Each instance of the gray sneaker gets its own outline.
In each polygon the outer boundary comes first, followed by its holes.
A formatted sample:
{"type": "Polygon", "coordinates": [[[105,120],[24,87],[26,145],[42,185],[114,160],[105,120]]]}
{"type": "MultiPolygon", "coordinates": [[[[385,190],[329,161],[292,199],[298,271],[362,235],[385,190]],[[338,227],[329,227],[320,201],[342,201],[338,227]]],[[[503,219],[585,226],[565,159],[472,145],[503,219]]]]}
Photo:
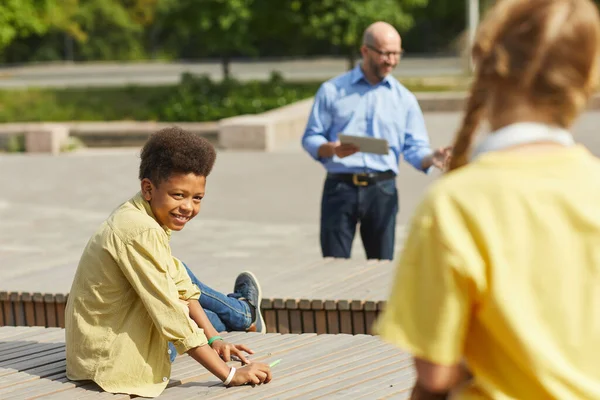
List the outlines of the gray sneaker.
{"type": "Polygon", "coordinates": [[[241,295],[255,310],[255,318],[251,326],[246,331],[253,332],[266,333],[266,326],[261,312],[262,292],[260,285],[254,274],[248,271],[240,273],[236,279],[233,292],[241,295]]]}

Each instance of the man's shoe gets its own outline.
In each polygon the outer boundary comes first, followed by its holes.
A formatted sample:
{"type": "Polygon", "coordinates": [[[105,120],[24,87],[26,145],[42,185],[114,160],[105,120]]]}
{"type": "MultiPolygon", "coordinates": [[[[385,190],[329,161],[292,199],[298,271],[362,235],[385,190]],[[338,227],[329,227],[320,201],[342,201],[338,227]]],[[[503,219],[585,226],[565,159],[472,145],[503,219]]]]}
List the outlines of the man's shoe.
{"type": "Polygon", "coordinates": [[[251,325],[246,331],[253,332],[266,333],[266,326],[261,311],[262,291],[257,279],[254,274],[248,271],[245,271],[238,275],[235,282],[233,292],[242,296],[243,299],[247,301],[254,310],[255,318],[251,325]]]}

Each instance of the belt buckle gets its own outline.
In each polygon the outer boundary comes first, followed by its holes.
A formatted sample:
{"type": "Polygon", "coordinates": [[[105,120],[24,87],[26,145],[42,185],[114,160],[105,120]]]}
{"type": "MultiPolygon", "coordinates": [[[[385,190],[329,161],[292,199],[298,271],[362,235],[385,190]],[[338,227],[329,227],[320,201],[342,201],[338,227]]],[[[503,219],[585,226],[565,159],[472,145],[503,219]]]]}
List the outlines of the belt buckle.
{"type": "Polygon", "coordinates": [[[366,174],[362,173],[360,174],[353,174],[352,177],[352,181],[355,186],[367,186],[369,182],[365,181],[359,181],[358,178],[360,176],[366,176],[366,174]]]}

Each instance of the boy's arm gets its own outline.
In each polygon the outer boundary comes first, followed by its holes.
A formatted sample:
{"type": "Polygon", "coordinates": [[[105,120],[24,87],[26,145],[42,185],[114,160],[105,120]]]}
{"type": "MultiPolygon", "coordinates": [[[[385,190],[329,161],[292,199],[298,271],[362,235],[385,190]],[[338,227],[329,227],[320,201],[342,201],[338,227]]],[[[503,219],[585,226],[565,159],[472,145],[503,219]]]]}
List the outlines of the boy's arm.
{"type": "Polygon", "coordinates": [[[118,264],[122,272],[138,295],[157,329],[164,338],[174,344],[179,354],[183,354],[191,348],[207,344],[207,338],[203,331],[190,319],[188,309],[179,300],[179,292],[168,271],[169,267],[173,262],[166,239],[161,237],[161,233],[158,228],[145,230],[126,242],[120,242],[117,246],[118,251],[116,255],[118,264]]]}
{"type": "MultiPolygon", "coordinates": [[[[255,353],[253,351],[244,345],[230,344],[220,340],[212,342],[211,347],[221,356],[224,361],[231,361],[231,354],[236,356],[245,364],[250,363],[241,351],[251,354],[255,353]]],[[[218,336],[218,333],[211,323],[202,307],[197,300],[190,300],[189,303],[190,317],[197,323],[199,327],[203,329],[207,337],[210,338],[218,336]]]]}
{"type": "MultiPolygon", "coordinates": [[[[183,300],[187,300],[194,299],[198,300],[200,296],[200,291],[198,287],[194,285],[190,278],[182,261],[181,261],[175,257],[172,257],[174,264],[175,262],[177,274],[173,278],[174,281],[179,293],[179,298],[183,300]]],[[[210,338],[210,334],[206,336],[210,338]]]]}

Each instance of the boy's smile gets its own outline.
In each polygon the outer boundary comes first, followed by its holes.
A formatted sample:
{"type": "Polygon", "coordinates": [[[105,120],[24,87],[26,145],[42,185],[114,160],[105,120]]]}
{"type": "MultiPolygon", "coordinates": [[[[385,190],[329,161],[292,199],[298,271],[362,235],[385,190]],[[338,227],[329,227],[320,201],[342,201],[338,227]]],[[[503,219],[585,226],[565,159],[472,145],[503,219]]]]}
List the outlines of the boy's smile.
{"type": "Polygon", "coordinates": [[[205,193],[206,178],[192,173],[186,174],[172,174],[168,179],[163,181],[157,186],[152,183],[149,179],[143,179],[141,183],[143,196],[149,203],[153,213],[159,224],[171,230],[177,231],[182,230],[186,223],[196,216],[200,209],[201,201],[205,193]]]}

